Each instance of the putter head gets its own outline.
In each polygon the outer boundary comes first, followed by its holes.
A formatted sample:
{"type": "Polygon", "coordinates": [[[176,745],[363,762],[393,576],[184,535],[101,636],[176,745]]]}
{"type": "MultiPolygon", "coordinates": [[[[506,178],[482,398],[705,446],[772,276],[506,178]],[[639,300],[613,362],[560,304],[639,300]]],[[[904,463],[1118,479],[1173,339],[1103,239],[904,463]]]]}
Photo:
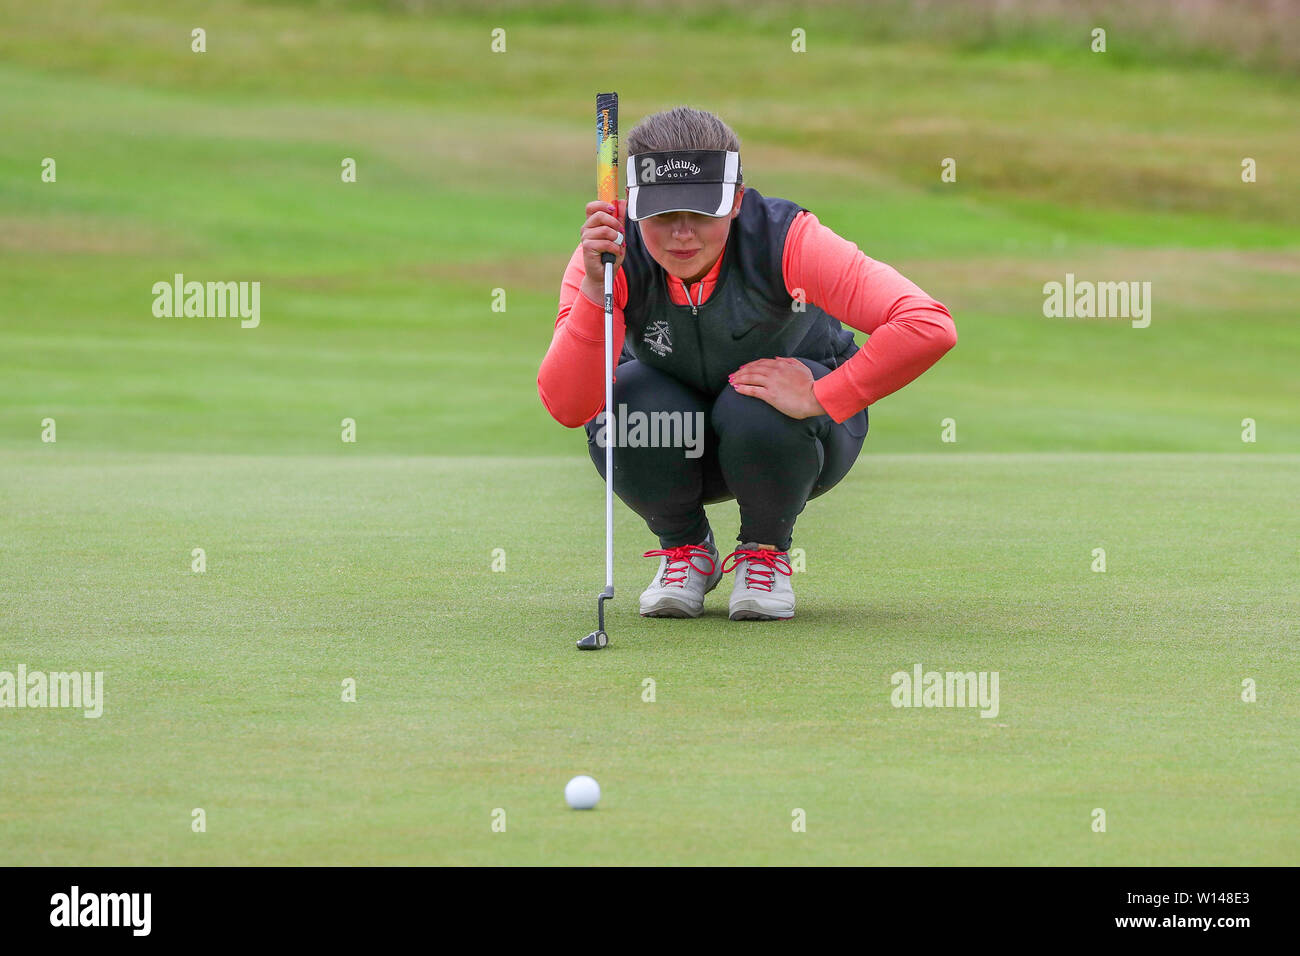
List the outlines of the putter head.
{"type": "Polygon", "coordinates": [[[608,637],[603,630],[596,630],[577,642],[577,648],[581,650],[595,650],[602,649],[607,646],[609,642],[608,637]]]}

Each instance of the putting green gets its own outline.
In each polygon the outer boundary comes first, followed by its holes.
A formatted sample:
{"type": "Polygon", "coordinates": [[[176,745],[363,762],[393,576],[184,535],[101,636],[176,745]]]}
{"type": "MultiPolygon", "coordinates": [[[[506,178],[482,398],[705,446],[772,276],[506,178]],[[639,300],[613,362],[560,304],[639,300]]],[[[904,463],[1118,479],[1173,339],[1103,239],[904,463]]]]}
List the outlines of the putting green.
{"type": "MultiPolygon", "coordinates": [[[[572,645],[591,628],[602,573],[601,486],[589,463],[553,459],[136,455],[81,453],[59,446],[10,456],[5,470],[3,660],[46,671],[78,669],[104,672],[104,716],[55,709],[0,712],[4,807],[0,859],[29,863],[891,863],[1286,864],[1296,859],[1297,751],[1295,542],[1300,525],[1291,503],[1300,457],[1268,455],[865,455],[843,485],[810,505],[795,536],[808,565],[794,582],[800,606],[793,622],[730,623],[721,589],[698,621],[641,620],[634,601],[652,572],[645,529],[620,505],[611,648],[585,655],[572,645]],[[891,706],[891,674],[924,670],[999,673],[999,711],[891,706]],[[605,792],[597,813],[577,814],[563,806],[563,784],[577,772],[595,775],[605,792]],[[205,809],[207,833],[190,832],[192,809],[205,809]],[[1107,833],[1091,831],[1093,809],[1107,811],[1107,833]],[[191,571],[193,548],[205,548],[206,572],[191,571]],[[1091,571],[1095,547],[1106,549],[1107,571],[1091,571]],[[344,679],[356,680],[356,703],[342,702],[344,679]],[[1256,681],[1257,701],[1241,701],[1244,679],[1256,681]],[[806,811],[807,832],[792,832],[794,810],[806,811]],[[495,809],[505,810],[506,832],[492,831],[495,809]]],[[[710,510],[720,540],[735,536],[734,506],[710,510]]]]}

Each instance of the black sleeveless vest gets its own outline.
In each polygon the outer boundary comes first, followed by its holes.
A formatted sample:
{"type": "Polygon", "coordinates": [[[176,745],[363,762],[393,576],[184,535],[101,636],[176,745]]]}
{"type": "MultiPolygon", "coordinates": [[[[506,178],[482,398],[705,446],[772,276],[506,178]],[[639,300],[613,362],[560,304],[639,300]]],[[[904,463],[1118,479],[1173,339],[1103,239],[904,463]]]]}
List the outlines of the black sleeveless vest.
{"type": "Polygon", "coordinates": [[[694,315],[692,305],[676,305],[669,296],[667,272],[647,253],[638,222],[628,220],[625,232],[627,248],[622,267],[629,290],[625,312],[626,338],[619,364],[636,359],[661,370],[700,391],[716,396],[727,384],[727,376],[746,362],[783,355],[810,359],[836,369],[857,351],[852,332],[814,304],[804,302],[802,311],[795,310],[783,279],[782,258],[786,236],[795,215],[805,208],[786,199],[765,197],[747,186],[739,215],[732,222],[718,278],[712,293],[694,315]]]}

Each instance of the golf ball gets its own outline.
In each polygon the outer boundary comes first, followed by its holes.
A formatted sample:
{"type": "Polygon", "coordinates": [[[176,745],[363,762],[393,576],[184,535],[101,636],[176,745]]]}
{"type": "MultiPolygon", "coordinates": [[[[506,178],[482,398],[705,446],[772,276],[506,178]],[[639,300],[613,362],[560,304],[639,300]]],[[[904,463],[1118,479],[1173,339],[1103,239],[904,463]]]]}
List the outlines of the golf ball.
{"type": "Polygon", "coordinates": [[[564,793],[566,802],[572,809],[593,809],[600,799],[601,793],[599,785],[595,779],[586,775],[579,775],[571,779],[566,785],[564,793]]]}

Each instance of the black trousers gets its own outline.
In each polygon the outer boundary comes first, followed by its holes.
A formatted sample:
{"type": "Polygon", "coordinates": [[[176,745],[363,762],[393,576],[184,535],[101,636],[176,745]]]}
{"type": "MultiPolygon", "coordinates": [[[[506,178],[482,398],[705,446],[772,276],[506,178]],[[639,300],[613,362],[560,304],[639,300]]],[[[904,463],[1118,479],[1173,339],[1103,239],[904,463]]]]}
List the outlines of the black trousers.
{"type": "MultiPolygon", "coordinates": [[[[847,474],[859,454],[869,427],[866,409],[838,425],[827,415],[800,420],[792,419],[760,399],[740,394],[729,386],[716,396],[700,392],[661,371],[634,359],[618,366],[614,385],[615,437],[615,494],[644,520],[664,548],[700,543],[710,530],[703,506],[736,498],[741,520],[738,542],[769,544],[786,551],[791,546],[794,523],[808,501],[825,493],[847,474]],[[677,412],[702,425],[702,454],[690,458],[688,449],[651,439],[668,435],[667,416],[659,415],[661,426],[634,433],[636,421],[653,421],[655,413],[677,412]]],[[[589,454],[604,479],[603,412],[586,425],[589,454]]],[[[829,367],[801,358],[816,380],[831,372],[829,367]]]]}

